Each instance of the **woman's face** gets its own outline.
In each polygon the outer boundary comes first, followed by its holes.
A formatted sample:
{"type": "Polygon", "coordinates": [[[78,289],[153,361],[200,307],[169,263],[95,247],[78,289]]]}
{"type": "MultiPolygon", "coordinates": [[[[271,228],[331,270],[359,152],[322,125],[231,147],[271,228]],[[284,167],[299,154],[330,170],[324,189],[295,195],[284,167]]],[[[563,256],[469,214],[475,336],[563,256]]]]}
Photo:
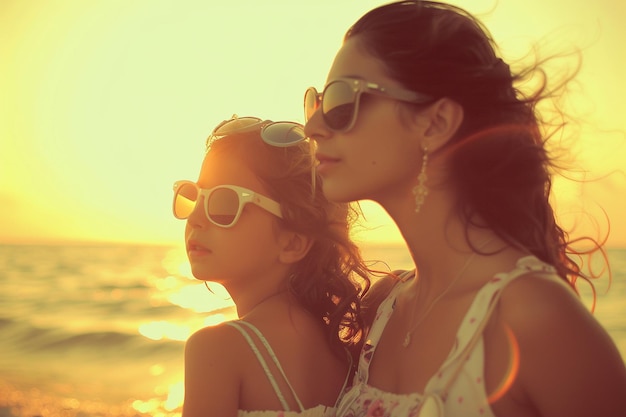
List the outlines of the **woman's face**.
{"type": "MultiPolygon", "coordinates": [[[[199,199],[193,211],[188,217],[185,232],[187,252],[193,274],[198,279],[223,283],[234,280],[238,281],[257,277],[264,271],[270,271],[278,256],[278,227],[275,216],[257,205],[250,203],[246,204],[236,224],[229,228],[218,227],[206,218],[203,199],[199,199]]],[[[209,189],[219,185],[233,185],[243,187],[268,197],[267,191],[251,170],[238,159],[227,155],[213,156],[210,151],[204,160],[197,183],[200,188],[209,189]]]]}
{"type": "MultiPolygon", "coordinates": [[[[421,154],[419,142],[413,132],[401,118],[401,103],[391,98],[376,95],[362,94],[356,121],[353,128],[346,132],[334,132],[324,123],[320,109],[308,120],[305,128],[307,135],[317,142],[318,172],[322,176],[324,193],[330,200],[343,202],[367,199],[383,202],[398,192],[409,193],[417,178],[421,154]]],[[[358,78],[387,87],[403,87],[385,74],[383,64],[360,47],[358,36],[347,40],[338,52],[328,75],[327,82],[343,77],[358,78]]]]}

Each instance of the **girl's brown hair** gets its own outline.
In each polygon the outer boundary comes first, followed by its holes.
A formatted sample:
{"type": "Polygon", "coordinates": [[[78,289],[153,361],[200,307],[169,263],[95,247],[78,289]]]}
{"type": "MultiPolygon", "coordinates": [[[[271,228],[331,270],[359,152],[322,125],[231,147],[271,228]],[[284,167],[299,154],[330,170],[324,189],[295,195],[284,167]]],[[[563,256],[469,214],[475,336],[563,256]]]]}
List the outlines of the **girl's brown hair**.
{"type": "Polygon", "coordinates": [[[223,154],[240,159],[254,172],[269,191],[268,196],[280,203],[284,219],[277,219],[284,228],[311,237],[314,242],[306,256],[294,266],[288,283],[289,289],[299,302],[324,325],[331,345],[341,358],[345,358],[345,347],[354,353],[363,337],[363,325],[360,313],[360,295],[369,288],[368,269],[365,265],[358,248],[350,238],[350,228],[358,218],[358,212],[349,204],[330,202],[325,198],[321,188],[321,179],[317,176],[313,181],[314,169],[314,158],[308,141],[287,147],[274,147],[263,142],[258,131],[228,135],[212,142],[208,151],[215,155],[223,154]]]}

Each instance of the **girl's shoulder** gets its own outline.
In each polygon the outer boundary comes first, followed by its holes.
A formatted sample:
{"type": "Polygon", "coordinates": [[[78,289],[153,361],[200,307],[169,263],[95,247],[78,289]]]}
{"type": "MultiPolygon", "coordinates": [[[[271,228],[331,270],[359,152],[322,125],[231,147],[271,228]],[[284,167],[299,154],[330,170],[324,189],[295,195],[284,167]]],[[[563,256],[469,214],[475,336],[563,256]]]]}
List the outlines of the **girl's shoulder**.
{"type": "Polygon", "coordinates": [[[249,345],[239,331],[228,322],[224,322],[214,326],[208,326],[200,329],[193,333],[187,340],[185,344],[185,355],[188,360],[207,363],[207,357],[209,361],[214,360],[230,363],[231,365],[240,363],[244,353],[250,349],[249,345]]]}
{"type": "Polygon", "coordinates": [[[410,274],[414,271],[406,270],[395,270],[391,272],[373,281],[373,282],[370,288],[363,298],[364,300],[370,298],[380,297],[385,298],[396,284],[400,282],[403,282],[410,277],[410,274]]]}
{"type": "Polygon", "coordinates": [[[187,344],[208,344],[218,339],[224,341],[232,340],[236,339],[238,332],[232,325],[232,321],[226,321],[215,325],[207,326],[197,330],[187,339],[187,344]]]}
{"type": "Polygon", "coordinates": [[[184,406],[186,415],[230,415],[238,409],[240,400],[239,395],[239,390],[246,373],[246,366],[250,367],[250,361],[246,359],[249,355],[246,343],[236,330],[223,323],[218,325],[200,329],[190,336],[185,345],[185,402],[184,406]]]}

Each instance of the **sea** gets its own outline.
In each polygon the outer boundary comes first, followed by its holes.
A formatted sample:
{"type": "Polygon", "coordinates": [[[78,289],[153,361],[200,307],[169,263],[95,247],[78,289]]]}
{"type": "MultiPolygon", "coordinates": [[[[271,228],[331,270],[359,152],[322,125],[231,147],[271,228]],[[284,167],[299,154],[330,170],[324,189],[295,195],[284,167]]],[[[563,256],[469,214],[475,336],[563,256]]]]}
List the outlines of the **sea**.
{"type": "MultiPolygon", "coordinates": [[[[59,244],[53,245],[0,245],[0,417],[123,416],[180,417],[183,395],[183,359],[184,341],[197,329],[235,318],[234,305],[222,288],[212,286],[211,291],[192,277],[183,247],[174,246],[115,244],[59,244]]],[[[607,249],[613,275],[609,286],[608,277],[596,283],[597,298],[594,314],[613,339],[622,355],[626,359],[626,249],[607,249]]],[[[411,268],[411,260],[403,246],[367,243],[362,248],[365,259],[383,260],[393,269],[411,268]]],[[[590,290],[580,292],[585,304],[591,307],[593,297],[590,290]]],[[[378,269],[387,268],[384,264],[373,266],[378,269]]]]}

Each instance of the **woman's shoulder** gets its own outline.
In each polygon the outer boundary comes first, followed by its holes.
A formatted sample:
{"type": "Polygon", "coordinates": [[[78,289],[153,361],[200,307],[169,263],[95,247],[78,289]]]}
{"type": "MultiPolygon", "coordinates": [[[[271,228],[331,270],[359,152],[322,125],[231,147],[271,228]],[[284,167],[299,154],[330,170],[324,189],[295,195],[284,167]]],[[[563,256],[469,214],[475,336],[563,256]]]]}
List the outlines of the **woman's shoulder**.
{"type": "MultiPolygon", "coordinates": [[[[510,349],[520,361],[519,376],[520,385],[528,397],[545,407],[556,407],[561,410],[570,410],[562,415],[592,415],[585,408],[593,402],[584,401],[585,397],[614,401],[616,392],[624,389],[624,365],[617,349],[604,328],[593,316],[590,307],[564,279],[547,269],[543,272],[530,271],[513,280],[503,289],[497,311],[497,318],[507,332],[510,349]],[[575,399],[564,400],[571,397],[575,399]]],[[[598,415],[610,415],[599,411],[598,415]]],[[[599,402],[594,400],[597,408],[599,402]]]]}
{"type": "Polygon", "coordinates": [[[518,337],[523,337],[527,333],[529,337],[535,337],[542,328],[548,328],[559,323],[565,325],[572,320],[576,321],[589,314],[589,310],[571,285],[556,273],[555,269],[534,257],[522,257],[517,262],[512,271],[495,275],[502,280],[497,285],[502,287],[499,303],[497,307],[497,314],[509,326],[514,327],[518,337]]]}
{"type": "Polygon", "coordinates": [[[544,270],[530,270],[510,281],[502,291],[501,300],[501,313],[506,315],[509,319],[526,321],[535,317],[540,320],[552,317],[556,318],[568,314],[573,310],[589,312],[572,286],[550,269],[544,270]]]}
{"type": "Polygon", "coordinates": [[[552,270],[547,269],[543,271],[529,271],[513,280],[503,289],[497,311],[500,321],[510,329],[515,336],[521,349],[527,348],[527,352],[545,352],[548,345],[553,349],[574,353],[576,350],[583,357],[587,356],[584,351],[597,342],[606,340],[606,334],[601,325],[593,316],[591,309],[591,300],[583,299],[570,284],[552,270]]]}

